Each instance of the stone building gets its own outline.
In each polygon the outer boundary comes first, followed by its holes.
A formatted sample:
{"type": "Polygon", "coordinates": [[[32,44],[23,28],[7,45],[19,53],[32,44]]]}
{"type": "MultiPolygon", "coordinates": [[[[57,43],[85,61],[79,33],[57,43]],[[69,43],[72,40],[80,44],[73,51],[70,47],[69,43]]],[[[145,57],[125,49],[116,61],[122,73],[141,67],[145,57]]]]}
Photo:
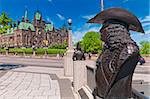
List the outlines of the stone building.
{"type": "Polygon", "coordinates": [[[64,42],[68,42],[68,30],[66,26],[64,25],[61,29],[57,29],[49,22],[45,22],[42,17],[41,13],[38,10],[35,14],[34,17],[33,22],[30,22],[28,19],[27,15],[27,11],[25,11],[25,15],[22,19],[20,23],[19,21],[15,24],[14,24],[10,30],[7,30],[7,33],[3,34],[0,35],[0,47],[31,47],[35,46],[38,47],[43,47],[50,46],[56,44],[64,44],[64,42]]]}

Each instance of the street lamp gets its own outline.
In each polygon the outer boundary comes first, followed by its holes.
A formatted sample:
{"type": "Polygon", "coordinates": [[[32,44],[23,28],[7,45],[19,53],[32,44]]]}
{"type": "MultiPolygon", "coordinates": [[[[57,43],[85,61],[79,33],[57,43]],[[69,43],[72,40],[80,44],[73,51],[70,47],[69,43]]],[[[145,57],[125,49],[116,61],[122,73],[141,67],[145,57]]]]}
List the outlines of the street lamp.
{"type": "Polygon", "coordinates": [[[68,19],[68,23],[70,27],[72,24],[72,19],[68,19]]]}
{"type": "Polygon", "coordinates": [[[72,23],[72,19],[68,19],[69,30],[68,33],[68,49],[73,49],[72,40],[72,28],[71,27],[72,23]]]}
{"type": "Polygon", "coordinates": [[[73,62],[72,58],[74,53],[72,42],[72,28],[71,27],[72,23],[72,19],[68,19],[68,23],[69,27],[68,32],[68,49],[66,53],[66,55],[64,61],[64,75],[67,76],[73,76],[73,62]]]}

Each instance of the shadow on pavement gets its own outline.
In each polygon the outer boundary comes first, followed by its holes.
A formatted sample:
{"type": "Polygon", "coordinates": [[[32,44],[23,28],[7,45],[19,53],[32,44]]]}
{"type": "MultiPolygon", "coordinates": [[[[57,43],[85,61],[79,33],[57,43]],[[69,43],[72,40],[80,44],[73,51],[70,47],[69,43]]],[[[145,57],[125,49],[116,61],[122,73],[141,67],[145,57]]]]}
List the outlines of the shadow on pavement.
{"type": "Polygon", "coordinates": [[[16,64],[0,64],[0,70],[9,70],[18,68],[22,67],[26,67],[24,65],[16,64]]]}

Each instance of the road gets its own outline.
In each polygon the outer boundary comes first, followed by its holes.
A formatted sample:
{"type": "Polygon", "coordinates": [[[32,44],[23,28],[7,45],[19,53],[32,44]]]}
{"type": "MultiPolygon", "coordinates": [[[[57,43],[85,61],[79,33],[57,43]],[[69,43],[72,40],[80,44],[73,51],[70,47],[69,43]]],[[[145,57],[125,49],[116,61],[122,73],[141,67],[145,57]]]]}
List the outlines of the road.
{"type": "Polygon", "coordinates": [[[27,66],[34,66],[47,67],[62,68],[63,68],[63,66],[64,64],[62,59],[56,59],[58,60],[54,59],[46,58],[48,59],[44,58],[46,59],[32,58],[25,58],[21,57],[9,56],[5,57],[7,56],[0,56],[0,64],[19,64],[27,66]]]}

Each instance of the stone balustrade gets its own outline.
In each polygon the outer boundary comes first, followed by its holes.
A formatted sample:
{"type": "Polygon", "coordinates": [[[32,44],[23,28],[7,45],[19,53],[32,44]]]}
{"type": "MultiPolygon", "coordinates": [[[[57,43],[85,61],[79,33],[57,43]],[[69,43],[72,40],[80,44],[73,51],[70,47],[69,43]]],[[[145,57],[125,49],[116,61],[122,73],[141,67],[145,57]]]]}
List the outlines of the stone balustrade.
{"type": "Polygon", "coordinates": [[[91,94],[95,86],[95,79],[94,75],[96,68],[96,66],[95,61],[88,60],[84,61],[74,61],[73,64],[73,84],[74,90],[78,95],[79,96],[78,99],[81,99],[82,96],[82,99],[87,99],[88,96],[89,99],[93,99],[93,98],[92,94],[91,94]],[[84,91],[84,94],[86,95],[83,95],[83,91],[84,91]],[[80,93],[81,91],[82,93],[80,93]]]}

